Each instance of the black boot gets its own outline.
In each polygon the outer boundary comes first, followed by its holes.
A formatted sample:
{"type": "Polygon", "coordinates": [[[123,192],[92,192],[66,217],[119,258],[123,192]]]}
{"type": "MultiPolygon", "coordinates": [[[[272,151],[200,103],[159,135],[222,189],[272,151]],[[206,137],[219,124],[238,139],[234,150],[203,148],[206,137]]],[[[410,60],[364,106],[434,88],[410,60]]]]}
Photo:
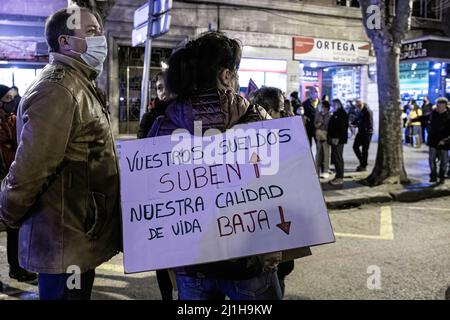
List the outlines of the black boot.
{"type": "Polygon", "coordinates": [[[20,268],[16,270],[10,270],[9,275],[9,277],[18,281],[18,282],[35,283],[36,283],[37,278],[37,274],[29,272],[26,270],[22,268],[20,268]]]}

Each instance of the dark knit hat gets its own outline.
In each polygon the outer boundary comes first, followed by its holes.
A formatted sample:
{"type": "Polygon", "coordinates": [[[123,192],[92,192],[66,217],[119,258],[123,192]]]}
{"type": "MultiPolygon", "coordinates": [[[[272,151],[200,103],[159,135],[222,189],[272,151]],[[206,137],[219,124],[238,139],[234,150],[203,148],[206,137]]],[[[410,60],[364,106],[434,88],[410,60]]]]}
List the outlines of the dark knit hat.
{"type": "Polygon", "coordinates": [[[3,85],[0,84],[0,99],[2,99],[11,88],[7,86],[3,85]]]}

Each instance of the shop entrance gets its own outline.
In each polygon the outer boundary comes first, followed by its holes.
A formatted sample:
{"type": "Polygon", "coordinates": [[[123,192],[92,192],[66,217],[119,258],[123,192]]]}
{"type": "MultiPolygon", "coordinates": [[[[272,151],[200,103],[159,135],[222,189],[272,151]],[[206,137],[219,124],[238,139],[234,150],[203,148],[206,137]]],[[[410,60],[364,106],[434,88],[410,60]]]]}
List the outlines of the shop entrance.
{"type": "Polygon", "coordinates": [[[325,96],[329,99],[339,99],[344,103],[349,100],[353,100],[361,97],[361,65],[342,65],[317,62],[300,62],[299,78],[300,80],[299,95],[302,101],[308,99],[308,89],[311,87],[318,87],[321,97],[325,96]]]}

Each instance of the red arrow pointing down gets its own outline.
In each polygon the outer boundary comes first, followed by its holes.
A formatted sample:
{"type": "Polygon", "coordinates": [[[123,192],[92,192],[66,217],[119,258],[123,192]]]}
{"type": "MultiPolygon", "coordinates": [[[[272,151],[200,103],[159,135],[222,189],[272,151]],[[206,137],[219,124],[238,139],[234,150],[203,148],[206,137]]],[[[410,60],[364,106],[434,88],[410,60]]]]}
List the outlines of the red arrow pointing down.
{"type": "Polygon", "coordinates": [[[278,206],[280,215],[281,223],[280,223],[275,226],[279,227],[283,232],[285,232],[288,236],[290,232],[291,221],[285,221],[285,219],[283,209],[281,206],[278,206]]]}
{"type": "Polygon", "coordinates": [[[254,166],[255,174],[256,178],[259,178],[260,176],[259,168],[258,163],[259,162],[261,161],[258,154],[255,152],[254,151],[250,159],[250,164],[251,162],[254,166]]]}

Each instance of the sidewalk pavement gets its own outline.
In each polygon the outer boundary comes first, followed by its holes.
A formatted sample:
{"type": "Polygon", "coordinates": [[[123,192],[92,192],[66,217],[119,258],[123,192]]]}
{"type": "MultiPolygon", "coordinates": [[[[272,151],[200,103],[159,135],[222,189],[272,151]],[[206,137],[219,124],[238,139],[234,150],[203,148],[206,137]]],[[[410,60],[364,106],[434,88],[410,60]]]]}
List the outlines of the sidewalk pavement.
{"type": "MultiPolygon", "coordinates": [[[[429,183],[428,147],[424,145],[419,149],[415,149],[408,145],[403,145],[405,165],[408,176],[411,181],[410,185],[383,185],[375,187],[369,187],[357,182],[367,177],[371,173],[375,161],[377,146],[377,142],[372,142],[369,151],[369,165],[366,172],[356,172],[356,168],[359,163],[352,149],[353,140],[351,137],[344,148],[344,157],[345,167],[344,182],[343,186],[333,186],[328,183],[333,177],[326,179],[321,179],[321,183],[324,196],[328,209],[335,209],[358,206],[363,204],[372,203],[380,203],[393,201],[408,202],[412,202],[425,199],[450,195],[450,179],[447,180],[445,184],[436,186],[429,183]]],[[[0,222],[0,231],[4,230],[3,226],[0,222]]],[[[313,143],[313,154],[315,154],[315,146],[313,143]]],[[[118,148],[120,152],[120,142],[118,148]]]]}
{"type": "Polygon", "coordinates": [[[352,149],[353,139],[349,139],[348,143],[344,149],[344,159],[345,165],[344,186],[333,186],[328,183],[332,178],[326,179],[321,179],[321,183],[326,203],[329,209],[335,209],[353,207],[369,203],[380,203],[393,201],[406,202],[412,202],[425,199],[450,195],[450,178],[442,185],[434,185],[429,183],[428,147],[425,145],[418,149],[413,148],[408,145],[403,145],[405,166],[408,177],[412,182],[408,185],[384,185],[373,187],[366,186],[358,182],[368,176],[372,171],[375,161],[377,146],[377,142],[372,142],[369,151],[369,165],[366,172],[356,172],[356,168],[359,163],[352,149]]]}

